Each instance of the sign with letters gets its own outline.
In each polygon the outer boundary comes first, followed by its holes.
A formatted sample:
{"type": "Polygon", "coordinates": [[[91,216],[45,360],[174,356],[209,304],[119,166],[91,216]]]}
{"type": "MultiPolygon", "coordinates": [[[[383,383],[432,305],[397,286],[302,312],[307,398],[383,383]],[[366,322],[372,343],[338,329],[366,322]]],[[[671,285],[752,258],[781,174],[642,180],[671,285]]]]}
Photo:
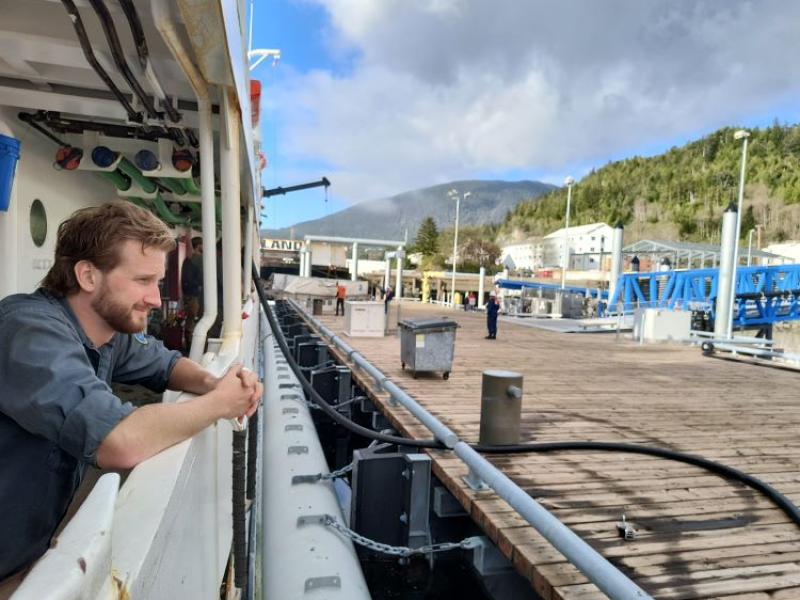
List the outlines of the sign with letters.
{"type": "Polygon", "coordinates": [[[303,240],[274,239],[264,238],[262,241],[262,250],[273,251],[293,252],[297,252],[301,250],[304,244],[303,240]]]}

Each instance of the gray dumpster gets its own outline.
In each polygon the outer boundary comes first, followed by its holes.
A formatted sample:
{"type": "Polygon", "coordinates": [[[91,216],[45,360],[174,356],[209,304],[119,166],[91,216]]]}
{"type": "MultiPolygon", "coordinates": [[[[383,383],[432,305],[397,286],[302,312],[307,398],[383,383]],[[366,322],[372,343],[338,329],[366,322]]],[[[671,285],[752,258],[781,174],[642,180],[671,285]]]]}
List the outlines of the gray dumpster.
{"type": "Polygon", "coordinates": [[[403,369],[409,368],[415,378],[418,371],[443,371],[443,379],[448,379],[452,366],[457,325],[455,321],[445,318],[431,318],[433,319],[402,320],[398,322],[401,340],[401,363],[403,369]]]}

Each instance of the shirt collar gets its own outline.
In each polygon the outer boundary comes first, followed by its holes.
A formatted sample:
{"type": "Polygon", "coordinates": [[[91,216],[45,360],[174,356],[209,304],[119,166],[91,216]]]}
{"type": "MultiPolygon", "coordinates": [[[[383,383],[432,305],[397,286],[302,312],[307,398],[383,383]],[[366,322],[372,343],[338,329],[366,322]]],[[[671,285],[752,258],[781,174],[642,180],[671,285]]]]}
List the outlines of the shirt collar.
{"type": "MultiPolygon", "coordinates": [[[[84,346],[91,349],[98,350],[94,343],[89,339],[75,314],[65,296],[58,296],[43,288],[40,288],[40,292],[51,302],[60,306],[62,310],[76,330],[84,346]]],[[[107,344],[112,344],[116,335],[107,344]]]]}

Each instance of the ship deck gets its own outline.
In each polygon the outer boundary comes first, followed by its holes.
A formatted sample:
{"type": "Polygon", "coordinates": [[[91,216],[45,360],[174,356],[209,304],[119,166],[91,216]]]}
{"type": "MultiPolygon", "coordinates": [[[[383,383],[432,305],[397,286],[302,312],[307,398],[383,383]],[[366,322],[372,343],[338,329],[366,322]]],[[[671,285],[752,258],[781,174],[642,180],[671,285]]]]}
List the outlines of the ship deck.
{"type": "MultiPolygon", "coordinates": [[[[467,442],[479,440],[481,370],[503,368],[524,374],[522,441],[612,441],[647,444],[700,455],[762,478],[796,503],[800,502],[800,403],[796,389],[800,373],[704,357],[698,348],[661,345],[642,346],[614,334],[563,334],[500,322],[498,340],[485,340],[485,318],[482,313],[463,313],[437,307],[402,303],[403,318],[446,315],[459,321],[451,379],[443,380],[440,374],[420,373],[416,379],[400,368],[400,338],[346,338],[347,342],[467,442]]],[[[800,529],[762,495],[746,487],[687,464],[646,456],[607,452],[572,451],[547,454],[519,454],[489,457],[492,462],[655,598],[800,599],[800,529]],[[637,530],[636,540],[623,541],[615,527],[624,514],[637,530]]],[[[461,481],[467,466],[445,452],[431,451],[434,472],[543,599],[587,600],[606,597],[492,491],[474,493],[461,481]]],[[[355,376],[397,429],[410,437],[429,438],[431,434],[402,407],[391,406],[368,378],[355,371],[355,376]]],[[[342,333],[344,318],[323,315],[322,323],[342,333]]]]}

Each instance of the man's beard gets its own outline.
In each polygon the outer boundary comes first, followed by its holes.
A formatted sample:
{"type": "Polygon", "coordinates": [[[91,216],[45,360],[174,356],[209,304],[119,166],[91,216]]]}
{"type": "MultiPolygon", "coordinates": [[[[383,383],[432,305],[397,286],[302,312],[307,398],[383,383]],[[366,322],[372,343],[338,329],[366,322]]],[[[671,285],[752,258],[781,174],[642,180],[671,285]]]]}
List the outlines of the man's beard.
{"type": "Polygon", "coordinates": [[[130,334],[142,332],[146,327],[146,318],[143,323],[134,316],[134,307],[114,302],[113,296],[104,280],[97,297],[92,301],[92,307],[97,313],[114,330],[121,333],[130,334]]]}

